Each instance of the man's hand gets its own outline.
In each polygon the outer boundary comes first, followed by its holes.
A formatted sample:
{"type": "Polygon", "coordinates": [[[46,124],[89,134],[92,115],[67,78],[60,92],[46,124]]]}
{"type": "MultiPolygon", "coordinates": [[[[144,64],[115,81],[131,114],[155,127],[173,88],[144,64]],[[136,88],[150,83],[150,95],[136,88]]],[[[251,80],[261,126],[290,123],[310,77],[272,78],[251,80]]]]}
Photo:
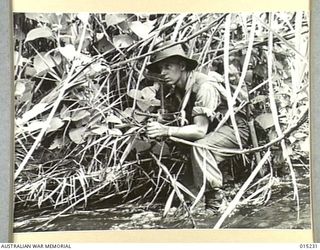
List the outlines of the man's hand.
{"type": "Polygon", "coordinates": [[[152,121],[154,122],[149,122],[147,125],[147,135],[151,138],[161,137],[164,136],[168,136],[169,127],[161,124],[158,122],[152,121]]]}

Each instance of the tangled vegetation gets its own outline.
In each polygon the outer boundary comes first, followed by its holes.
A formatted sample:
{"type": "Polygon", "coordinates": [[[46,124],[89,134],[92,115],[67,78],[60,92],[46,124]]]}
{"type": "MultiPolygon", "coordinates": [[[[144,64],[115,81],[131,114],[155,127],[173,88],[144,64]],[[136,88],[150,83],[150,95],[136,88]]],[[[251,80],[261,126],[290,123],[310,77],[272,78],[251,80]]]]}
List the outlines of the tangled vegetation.
{"type": "Polygon", "coordinates": [[[144,75],[145,69],[160,42],[170,40],[183,44],[190,54],[200,62],[197,69],[225,82],[226,87],[234,86],[233,96],[228,96],[228,102],[235,109],[246,108],[250,110],[249,124],[256,132],[250,148],[236,150],[220,149],[215,150],[243,155],[244,159],[251,168],[251,174],[232,201],[216,227],[220,227],[224,219],[240,201],[263,203],[269,199],[273,178],[281,165],[290,170],[296,200],[299,205],[298,191],[295,179],[294,163],[309,164],[308,98],[309,82],[308,53],[309,19],[304,12],[293,13],[221,14],[45,14],[15,13],[14,18],[15,107],[15,209],[51,207],[60,210],[59,216],[77,205],[87,205],[98,201],[111,202],[145,201],[154,202],[159,199],[166,197],[165,213],[167,213],[176,194],[192,219],[190,209],[184,201],[184,195],[191,192],[178,181],[188,162],[188,158],[176,144],[193,144],[173,137],[165,140],[150,140],[144,133],[147,120],[156,116],[161,102],[154,81],[144,75]],[[244,88],[247,94],[240,104],[233,104],[244,88]],[[249,186],[254,179],[256,184],[249,186]]]}

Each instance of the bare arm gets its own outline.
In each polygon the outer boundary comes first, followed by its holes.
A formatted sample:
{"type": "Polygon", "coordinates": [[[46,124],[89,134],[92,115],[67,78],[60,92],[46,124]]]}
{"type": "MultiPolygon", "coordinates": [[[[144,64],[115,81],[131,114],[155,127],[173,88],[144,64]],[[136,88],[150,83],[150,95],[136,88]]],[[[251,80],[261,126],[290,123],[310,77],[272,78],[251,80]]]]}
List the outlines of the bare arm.
{"type": "Polygon", "coordinates": [[[152,122],[147,125],[147,134],[152,138],[158,137],[161,136],[172,136],[188,140],[197,140],[203,138],[206,134],[208,129],[209,123],[209,121],[207,117],[203,115],[199,115],[194,117],[193,121],[194,123],[190,125],[187,125],[182,127],[170,126],[166,126],[161,124],[157,122],[152,122]]]}

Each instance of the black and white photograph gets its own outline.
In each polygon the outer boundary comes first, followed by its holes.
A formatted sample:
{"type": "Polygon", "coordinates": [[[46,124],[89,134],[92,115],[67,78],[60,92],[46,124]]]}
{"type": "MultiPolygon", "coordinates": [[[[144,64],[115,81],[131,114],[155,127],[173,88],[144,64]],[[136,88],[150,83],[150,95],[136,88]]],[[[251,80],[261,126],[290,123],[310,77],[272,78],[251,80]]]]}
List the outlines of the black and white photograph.
{"type": "Polygon", "coordinates": [[[311,229],[309,92],[310,88],[309,55],[309,13],[304,11],[280,12],[195,13],[13,13],[14,109],[14,232],[70,231],[87,230],[204,229],[311,229]]]}

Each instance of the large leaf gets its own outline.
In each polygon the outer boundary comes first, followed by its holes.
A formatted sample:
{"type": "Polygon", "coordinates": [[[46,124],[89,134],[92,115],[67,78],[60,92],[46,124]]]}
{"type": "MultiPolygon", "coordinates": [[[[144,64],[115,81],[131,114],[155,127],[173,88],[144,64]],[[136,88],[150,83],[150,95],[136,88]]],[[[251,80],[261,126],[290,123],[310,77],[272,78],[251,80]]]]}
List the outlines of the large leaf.
{"type": "Polygon", "coordinates": [[[260,115],[254,119],[258,122],[261,127],[265,130],[275,125],[274,124],[273,118],[271,113],[265,113],[260,115]]]}
{"type": "Polygon", "coordinates": [[[64,123],[61,118],[57,117],[53,117],[50,123],[50,125],[48,129],[47,128],[47,132],[50,132],[55,131],[62,127],[64,124],[64,123]]]}
{"type": "Polygon", "coordinates": [[[108,126],[104,125],[98,125],[100,126],[96,126],[90,131],[93,133],[98,135],[107,134],[108,134],[110,130],[108,126]]]}
{"type": "Polygon", "coordinates": [[[110,41],[109,42],[105,36],[100,39],[102,40],[99,40],[96,44],[96,46],[98,50],[101,53],[105,53],[103,52],[109,51],[115,48],[113,44],[110,41]]]}
{"type": "Polygon", "coordinates": [[[86,128],[84,127],[79,127],[81,128],[77,128],[70,130],[69,135],[70,139],[77,144],[80,144],[84,142],[86,140],[84,140],[86,136],[85,132],[86,130],[86,128]]]}
{"type": "Polygon", "coordinates": [[[146,38],[150,35],[150,31],[154,28],[154,23],[155,25],[156,20],[152,21],[149,21],[142,23],[139,21],[135,21],[128,23],[128,24],[130,28],[135,34],[141,38],[145,39],[146,38]]]}
{"type": "Polygon", "coordinates": [[[126,20],[127,19],[127,15],[123,14],[106,14],[105,19],[105,21],[108,26],[113,25],[115,25],[126,20]]]}
{"type": "Polygon", "coordinates": [[[53,14],[37,13],[25,13],[25,16],[26,18],[41,22],[46,23],[55,23],[54,20],[58,21],[57,20],[57,18],[53,18],[58,14],[53,14]]]}
{"type": "Polygon", "coordinates": [[[120,129],[114,128],[112,129],[110,129],[109,132],[110,135],[121,136],[123,134],[120,129]]]}
{"type": "Polygon", "coordinates": [[[140,90],[132,89],[130,91],[129,89],[128,96],[129,96],[134,99],[136,98],[137,99],[142,99],[142,94],[140,90]]]}
{"type": "Polygon", "coordinates": [[[25,82],[23,81],[17,81],[15,85],[15,91],[14,95],[17,96],[22,96],[26,89],[25,82]]]}
{"type": "Polygon", "coordinates": [[[61,63],[61,57],[59,56],[51,56],[50,54],[44,53],[40,53],[40,55],[36,55],[34,59],[34,67],[38,75],[46,72],[50,70],[52,68],[61,63]]]}
{"type": "Polygon", "coordinates": [[[150,87],[146,87],[141,90],[141,94],[143,98],[148,100],[155,99],[156,93],[156,91],[154,87],[152,86],[148,86],[150,87]]]}
{"type": "Polygon", "coordinates": [[[310,152],[310,137],[308,136],[305,140],[300,142],[300,149],[305,152],[308,153],[310,152]]]}
{"type": "Polygon", "coordinates": [[[111,114],[107,116],[105,122],[108,123],[122,124],[122,122],[120,118],[112,114],[111,114]]]}
{"type": "Polygon", "coordinates": [[[132,149],[135,149],[137,153],[145,151],[150,149],[151,148],[151,144],[150,143],[140,139],[136,139],[133,144],[132,149]]]}
{"type": "Polygon", "coordinates": [[[76,50],[74,46],[75,45],[69,44],[68,44],[63,47],[59,47],[59,50],[62,55],[68,60],[70,61],[74,59],[76,55],[76,50]]]}
{"type": "Polygon", "coordinates": [[[131,36],[127,35],[118,35],[113,37],[113,42],[114,46],[116,46],[118,48],[126,48],[133,44],[134,42],[134,41],[131,36]]]}
{"type": "Polygon", "coordinates": [[[90,14],[88,13],[81,13],[77,14],[77,16],[83,23],[87,23],[90,16],[90,14]]]}
{"type": "Polygon", "coordinates": [[[133,116],[132,115],[134,112],[133,108],[129,107],[127,108],[123,111],[121,113],[124,118],[128,118],[133,116]]]}
{"type": "Polygon", "coordinates": [[[160,155],[165,156],[170,155],[170,151],[168,145],[165,143],[156,142],[156,143],[152,148],[152,152],[157,155],[160,155]]]}
{"type": "Polygon", "coordinates": [[[25,42],[34,40],[40,38],[52,38],[53,36],[52,31],[47,27],[42,27],[40,28],[36,28],[29,31],[25,40],[25,42]]]}
{"type": "Polygon", "coordinates": [[[146,112],[151,106],[150,102],[141,100],[137,100],[137,106],[142,110],[140,111],[146,112]]]}
{"type": "Polygon", "coordinates": [[[64,140],[62,139],[64,138],[55,138],[53,142],[51,144],[49,148],[49,150],[52,150],[58,148],[58,149],[62,148],[64,140]]]}

